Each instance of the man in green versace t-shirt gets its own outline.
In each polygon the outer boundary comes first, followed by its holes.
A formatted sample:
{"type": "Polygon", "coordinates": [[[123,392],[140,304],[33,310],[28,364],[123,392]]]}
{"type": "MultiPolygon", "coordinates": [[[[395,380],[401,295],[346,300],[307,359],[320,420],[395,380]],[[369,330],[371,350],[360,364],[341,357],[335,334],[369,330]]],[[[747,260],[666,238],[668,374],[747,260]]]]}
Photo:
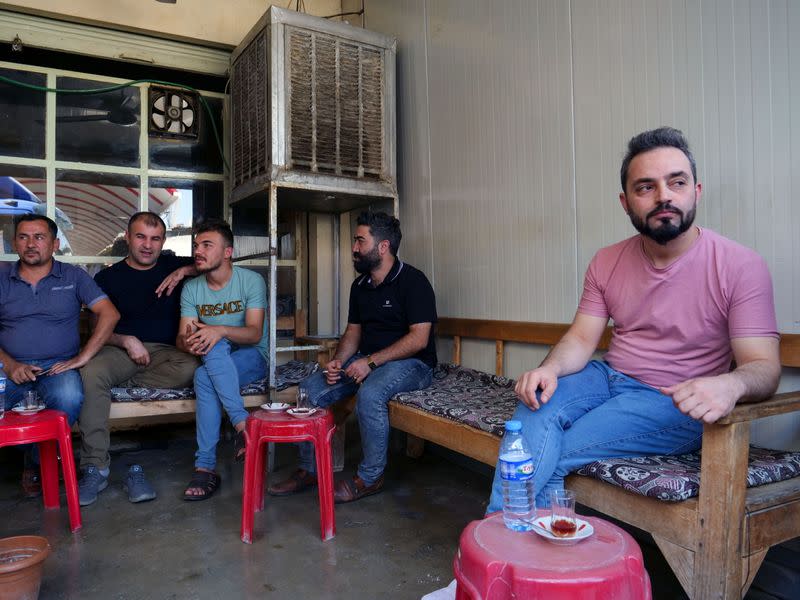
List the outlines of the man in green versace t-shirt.
{"type": "Polygon", "coordinates": [[[181,297],[181,316],[176,346],[201,358],[203,365],[195,371],[194,382],[197,403],[196,416],[198,449],[195,456],[195,473],[184,494],[184,500],[194,501],[208,499],[220,485],[220,476],[215,472],[216,453],[223,408],[228,415],[236,431],[236,460],[244,459],[244,431],[247,414],[240,392],[241,386],[266,376],[268,355],[265,310],[267,305],[265,280],[257,273],[232,265],[233,235],[229,225],[222,220],[209,220],[196,227],[194,245],[195,267],[200,275],[184,285],[181,297]]]}

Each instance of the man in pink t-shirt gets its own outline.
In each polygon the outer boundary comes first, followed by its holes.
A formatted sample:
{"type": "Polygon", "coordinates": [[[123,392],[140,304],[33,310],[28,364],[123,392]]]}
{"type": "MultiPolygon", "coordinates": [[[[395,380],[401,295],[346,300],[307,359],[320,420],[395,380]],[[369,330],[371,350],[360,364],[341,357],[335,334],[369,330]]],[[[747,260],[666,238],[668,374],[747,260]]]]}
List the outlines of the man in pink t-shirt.
{"type": "MultiPolygon", "coordinates": [[[[549,491],[563,488],[564,475],[594,460],[612,457],[686,453],[700,448],[703,423],[712,423],[730,412],[738,402],[756,402],[772,395],[780,377],[779,349],[771,280],[765,261],[752,250],[693,223],[702,188],[696,180],[696,164],[681,131],[664,126],[632,137],[622,166],[620,202],[639,234],[597,252],[587,269],[582,297],[571,327],[538,368],[521,375],[515,389],[521,400],[513,418],[523,422],[523,434],[533,449],[538,507],[549,506],[549,491]],[[613,323],[612,340],[603,361],[590,360],[610,319],[613,323]]],[[[488,513],[502,508],[501,484],[497,468],[488,513]]]]}

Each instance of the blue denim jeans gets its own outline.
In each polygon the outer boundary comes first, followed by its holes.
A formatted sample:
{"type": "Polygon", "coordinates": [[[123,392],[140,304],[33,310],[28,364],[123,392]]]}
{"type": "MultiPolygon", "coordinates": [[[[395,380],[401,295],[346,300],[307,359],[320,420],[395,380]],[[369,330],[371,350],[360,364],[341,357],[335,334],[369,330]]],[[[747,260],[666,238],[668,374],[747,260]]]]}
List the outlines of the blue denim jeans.
{"type": "MultiPolygon", "coordinates": [[[[671,398],[662,394],[658,390],[614,370],[603,361],[591,361],[581,372],[559,378],[556,391],[548,402],[535,411],[519,402],[513,418],[522,421],[522,432],[532,450],[534,462],[534,485],[537,507],[548,507],[550,490],[563,488],[563,479],[569,473],[591,462],[607,458],[661,454],[676,455],[696,450],[701,446],[702,423],[680,412],[674,405],[671,398]]],[[[503,509],[500,471],[497,467],[487,513],[503,509]]]]}
{"type": "Polygon", "coordinates": [[[195,467],[213,470],[216,465],[216,448],[219,438],[223,407],[234,426],[247,419],[248,414],[240,393],[240,387],[265,376],[268,364],[256,346],[240,347],[222,338],[202,359],[203,365],[195,371],[194,384],[197,403],[196,408],[196,420],[198,449],[195,455],[195,467]]]}
{"type": "MultiPolygon", "coordinates": [[[[363,454],[357,473],[366,485],[371,485],[382,475],[386,464],[390,429],[388,411],[388,401],[397,393],[421,389],[430,385],[432,378],[432,368],[419,359],[410,358],[388,362],[373,370],[360,386],[342,373],[341,379],[333,385],[328,385],[321,371],[314,373],[299,384],[300,388],[307,391],[312,406],[327,407],[345,398],[355,394],[357,399],[356,412],[359,424],[363,454]]],[[[300,444],[300,467],[310,472],[315,472],[315,458],[312,444],[305,442],[300,444]]],[[[365,356],[357,353],[344,364],[345,368],[354,361],[365,356]]]]}
{"type": "MultiPolygon", "coordinates": [[[[74,369],[57,375],[38,377],[35,382],[28,382],[18,385],[13,382],[8,377],[6,391],[6,406],[7,410],[23,400],[24,393],[30,390],[37,391],[47,408],[63,411],[67,415],[69,423],[73,424],[77,419],[83,402],[84,395],[82,381],[78,370],[74,369]]],[[[67,360],[71,357],[42,360],[23,361],[27,364],[38,366],[45,370],[57,362],[67,360]]]]}

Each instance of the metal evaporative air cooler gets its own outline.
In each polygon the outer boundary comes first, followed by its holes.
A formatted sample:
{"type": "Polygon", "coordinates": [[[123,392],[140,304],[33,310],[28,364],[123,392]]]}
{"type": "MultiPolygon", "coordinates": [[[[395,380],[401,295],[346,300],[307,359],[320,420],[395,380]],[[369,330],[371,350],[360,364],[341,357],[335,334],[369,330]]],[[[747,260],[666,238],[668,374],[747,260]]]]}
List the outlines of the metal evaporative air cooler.
{"type": "MultiPolygon", "coordinates": [[[[269,208],[269,300],[268,304],[270,389],[275,387],[276,352],[318,349],[322,346],[276,346],[277,205],[290,210],[334,214],[334,223],[338,223],[338,214],[370,206],[398,214],[396,179],[395,74],[396,40],[378,33],[272,6],[232,54],[230,131],[231,151],[230,199],[233,209],[260,205],[261,198],[269,208]]],[[[332,249],[335,256],[339,248],[335,240],[332,249]]],[[[334,303],[338,302],[338,293],[334,290],[334,303]]]]}
{"type": "Polygon", "coordinates": [[[289,195],[295,208],[339,212],[365,204],[358,196],[396,198],[395,151],[395,40],[384,35],[273,6],[251,30],[232,55],[231,88],[232,103],[231,118],[231,201],[235,202],[266,190],[271,183],[294,191],[289,195]]]}

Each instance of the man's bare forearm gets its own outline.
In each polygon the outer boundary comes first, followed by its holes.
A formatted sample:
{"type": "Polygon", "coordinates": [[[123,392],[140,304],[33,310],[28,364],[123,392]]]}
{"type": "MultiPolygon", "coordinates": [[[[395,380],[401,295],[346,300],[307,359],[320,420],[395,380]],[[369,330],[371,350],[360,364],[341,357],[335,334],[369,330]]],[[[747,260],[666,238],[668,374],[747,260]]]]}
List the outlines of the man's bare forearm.
{"type": "Polygon", "coordinates": [[[539,367],[548,367],[559,377],[575,373],[583,369],[590,359],[596,347],[579,336],[567,332],[555,346],[550,351],[539,367]]]}
{"type": "Polygon", "coordinates": [[[106,341],[105,344],[110,345],[124,349],[126,349],[126,344],[129,339],[136,336],[130,336],[121,334],[113,333],[113,332],[106,341]]]}
{"type": "Polygon", "coordinates": [[[335,354],[332,360],[338,360],[344,363],[357,352],[361,333],[348,328],[338,343],[335,354]]]}
{"type": "Polygon", "coordinates": [[[774,361],[768,360],[756,360],[738,367],[734,371],[720,376],[732,378],[736,383],[740,390],[737,402],[744,403],[761,401],[773,395],[778,386],[781,372],[780,365],[774,361]]]}
{"type": "Polygon", "coordinates": [[[381,350],[370,355],[374,363],[379,366],[393,360],[400,360],[412,357],[427,346],[430,327],[425,331],[411,331],[389,346],[381,350]]]}
{"type": "Polygon", "coordinates": [[[119,314],[109,300],[108,305],[97,314],[97,318],[93,332],[80,354],[88,360],[92,358],[102,347],[109,339],[119,319],[119,314]]]}

